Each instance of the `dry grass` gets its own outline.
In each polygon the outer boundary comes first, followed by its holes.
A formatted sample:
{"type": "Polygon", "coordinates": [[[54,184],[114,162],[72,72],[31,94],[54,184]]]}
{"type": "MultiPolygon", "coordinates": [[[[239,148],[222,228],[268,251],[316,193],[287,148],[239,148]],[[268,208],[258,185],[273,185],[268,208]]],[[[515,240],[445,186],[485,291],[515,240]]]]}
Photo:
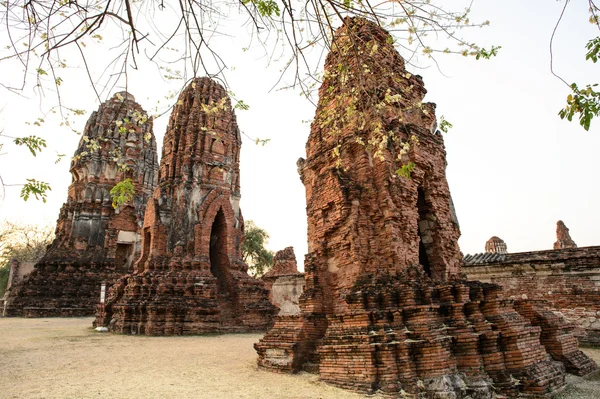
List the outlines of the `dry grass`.
{"type": "MultiPolygon", "coordinates": [[[[0,319],[0,398],[132,398],[209,398],[213,399],[230,398],[332,399],[339,398],[349,399],[365,397],[341,390],[318,381],[318,377],[310,374],[284,375],[258,370],[253,345],[260,338],[261,334],[235,334],[215,336],[168,337],[125,336],[94,332],[91,328],[91,319],[0,319]]],[[[600,398],[600,388],[597,382],[574,380],[578,385],[587,384],[583,390],[594,396],[581,396],[582,389],[570,390],[574,395],[561,398],[600,398]]],[[[599,361],[600,350],[585,350],[599,361]]]]}

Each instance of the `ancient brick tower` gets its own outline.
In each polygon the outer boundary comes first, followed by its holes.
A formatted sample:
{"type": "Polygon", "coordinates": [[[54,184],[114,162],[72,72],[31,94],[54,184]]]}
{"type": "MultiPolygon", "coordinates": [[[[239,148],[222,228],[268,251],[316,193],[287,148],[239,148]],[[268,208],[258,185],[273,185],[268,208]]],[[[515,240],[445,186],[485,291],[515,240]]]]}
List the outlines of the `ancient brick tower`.
{"type": "Polygon", "coordinates": [[[225,89],[211,79],[201,78],[193,81],[183,90],[171,115],[164,139],[158,186],[148,204],[143,227],[143,250],[140,258],[136,263],[134,273],[121,279],[111,291],[105,308],[98,311],[96,325],[108,326],[111,331],[152,335],[173,335],[221,332],[265,330],[271,324],[275,308],[268,300],[268,292],[261,281],[250,277],[240,255],[244,238],[242,213],[239,206],[240,196],[240,181],[239,162],[241,139],[235,116],[225,89]]]}
{"type": "Polygon", "coordinates": [[[152,120],[130,94],[122,92],[115,95],[90,116],[71,165],[72,182],[69,187],[67,202],[61,207],[56,229],[56,238],[32,273],[17,286],[13,287],[7,301],[8,315],[33,317],[40,316],[73,316],[92,315],[99,299],[101,282],[110,283],[133,269],[133,262],[141,250],[141,229],[146,205],[156,183],[158,162],[152,120]],[[131,178],[135,191],[132,200],[115,211],[109,192],[117,182],[131,178]]]}
{"type": "MultiPolygon", "coordinates": [[[[346,388],[367,392],[379,390],[392,395],[412,395],[433,398],[492,398],[492,387],[512,396],[522,393],[544,396],[564,385],[564,365],[551,359],[540,341],[540,329],[521,316],[504,300],[498,285],[463,281],[459,278],[461,255],[457,242],[460,232],[455,219],[445,172],[446,162],[442,135],[436,130],[435,105],[421,102],[426,92],[421,78],[406,72],[403,60],[393,47],[390,35],[372,22],[356,18],[346,20],[337,33],[325,66],[325,73],[316,114],[306,148],[307,158],[298,163],[307,198],[309,252],[305,260],[306,288],[300,299],[301,315],[277,316],[274,326],[255,347],[259,355],[258,363],[263,368],[288,372],[317,368],[324,381],[346,388]]],[[[567,336],[564,341],[556,338],[549,350],[575,371],[583,374],[594,369],[595,364],[577,350],[575,337],[567,336]]]]}

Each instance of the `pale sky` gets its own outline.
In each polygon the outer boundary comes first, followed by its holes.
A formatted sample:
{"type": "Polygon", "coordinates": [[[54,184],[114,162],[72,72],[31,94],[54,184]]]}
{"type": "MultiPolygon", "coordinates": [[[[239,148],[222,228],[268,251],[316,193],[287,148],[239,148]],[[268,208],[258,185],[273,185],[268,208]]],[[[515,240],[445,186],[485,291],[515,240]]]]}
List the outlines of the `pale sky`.
{"type": "MultiPolygon", "coordinates": [[[[561,121],[557,114],[564,105],[569,89],[549,72],[549,39],[564,3],[551,0],[512,0],[488,2],[480,0],[474,3],[471,19],[490,20],[490,27],[464,31],[462,36],[487,48],[493,45],[502,45],[499,56],[488,61],[452,55],[437,56],[441,72],[424,57],[418,63],[426,69],[408,68],[410,72],[422,75],[428,92],[425,100],[437,103],[437,116],[443,115],[455,126],[445,137],[448,164],[447,175],[462,232],[459,243],[464,254],[482,252],[486,240],[495,234],[505,240],[509,252],[551,249],[555,238],[556,221],[562,218],[578,246],[599,245],[600,205],[599,169],[600,119],[595,120],[587,133],[576,122],[561,121]]],[[[305,143],[309,133],[314,107],[296,91],[269,91],[277,80],[282,63],[268,65],[259,48],[242,51],[250,42],[237,25],[226,29],[233,36],[219,39],[217,51],[222,51],[231,70],[227,73],[228,83],[237,96],[251,106],[249,111],[236,111],[240,129],[249,136],[272,139],[266,146],[258,146],[245,136],[241,154],[242,211],[245,217],[268,231],[271,237],[268,247],[274,251],[293,245],[301,267],[306,248],[306,222],[304,189],[296,171],[296,159],[305,156],[305,143]]],[[[68,158],[75,150],[80,137],[58,126],[59,118],[49,116],[41,127],[27,126],[24,121],[34,122],[53,99],[42,100],[28,87],[21,98],[0,88],[0,130],[11,136],[38,135],[48,139],[48,148],[34,159],[25,148],[16,148],[6,139],[0,162],[0,174],[6,183],[20,183],[26,178],[35,178],[53,185],[46,204],[31,199],[25,203],[19,197],[20,187],[7,188],[4,199],[0,201],[0,220],[48,224],[55,222],[71,181],[68,158]],[[57,152],[69,155],[60,163],[54,164],[57,152]]],[[[587,1],[572,1],[558,30],[554,47],[554,69],[570,83],[598,83],[598,65],[585,60],[585,45],[599,31],[588,23],[587,1]]],[[[157,103],[166,104],[165,96],[181,88],[182,81],[161,79],[155,66],[147,64],[129,75],[128,89],[151,115],[157,103]]],[[[99,106],[88,81],[80,69],[72,68],[65,77],[63,96],[87,111],[86,115],[75,120],[75,128],[82,131],[89,114],[99,106]]],[[[20,79],[19,68],[0,61],[0,81],[5,84],[20,79]]],[[[153,124],[157,142],[161,145],[168,119],[168,113],[153,124]]],[[[102,63],[103,54],[90,55],[102,63]]],[[[469,1],[454,0],[457,5],[469,1]]]]}

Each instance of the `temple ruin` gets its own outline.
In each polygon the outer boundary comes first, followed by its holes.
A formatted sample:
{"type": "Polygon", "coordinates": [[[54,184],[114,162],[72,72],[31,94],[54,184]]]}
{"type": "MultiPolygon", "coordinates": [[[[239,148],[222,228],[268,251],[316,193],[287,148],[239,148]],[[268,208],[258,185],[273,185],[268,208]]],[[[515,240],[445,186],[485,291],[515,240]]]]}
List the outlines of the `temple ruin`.
{"type": "Polygon", "coordinates": [[[407,72],[389,34],[377,25],[362,18],[347,18],[335,37],[325,63],[324,80],[319,92],[319,101],[306,148],[307,157],[298,161],[301,179],[306,189],[309,251],[305,259],[305,290],[300,299],[300,314],[277,316],[274,326],[256,345],[259,367],[278,372],[318,370],[323,381],[357,391],[430,398],[493,398],[493,390],[512,397],[522,394],[544,398],[565,385],[565,367],[581,376],[597,368],[578,348],[574,336],[550,323],[530,323],[541,313],[534,309],[522,309],[523,316],[504,298],[500,285],[460,279],[462,255],[457,242],[460,234],[445,174],[446,160],[442,134],[437,130],[434,104],[422,102],[426,92],[421,77],[407,72]]]}
{"type": "Polygon", "coordinates": [[[277,252],[274,257],[273,267],[260,278],[265,282],[265,286],[269,291],[269,299],[279,310],[278,314],[283,315],[300,314],[299,298],[303,291],[305,283],[304,273],[298,272],[296,258],[293,247],[288,247],[283,250],[277,252]]]}
{"type": "Polygon", "coordinates": [[[554,249],[577,248],[577,246],[570,236],[569,230],[561,219],[557,223],[556,233],[557,235],[557,240],[553,246],[554,249]]]}
{"type": "Polygon", "coordinates": [[[536,303],[541,308],[551,307],[559,311],[574,328],[575,334],[582,344],[600,346],[600,246],[577,248],[563,222],[559,221],[557,225],[557,241],[554,245],[555,250],[549,250],[514,253],[465,255],[462,272],[470,279],[494,283],[502,286],[506,298],[520,302],[536,303]]]}
{"type": "Polygon", "coordinates": [[[495,253],[502,254],[507,253],[507,246],[505,242],[500,238],[496,236],[493,236],[486,242],[485,247],[485,252],[488,253],[495,253]]]}
{"type": "Polygon", "coordinates": [[[73,182],[69,185],[67,202],[61,208],[56,229],[56,237],[44,256],[35,266],[34,270],[21,281],[12,287],[6,301],[7,316],[43,317],[54,316],[88,316],[93,314],[100,295],[100,286],[103,281],[109,286],[117,279],[132,270],[134,260],[141,250],[141,230],[146,204],[156,183],[158,162],[152,120],[130,94],[121,91],[102,104],[89,118],[70,167],[73,182]],[[135,192],[131,200],[114,209],[109,191],[118,183],[130,178],[135,192]]]}
{"type": "Polygon", "coordinates": [[[182,92],[170,117],[164,139],[158,184],[147,206],[143,227],[142,252],[133,273],[120,279],[109,293],[104,307],[99,307],[95,325],[108,327],[110,331],[131,334],[162,335],[175,335],[217,332],[240,332],[266,330],[270,326],[276,309],[269,301],[263,282],[249,276],[241,255],[244,232],[244,224],[240,206],[240,181],[239,162],[241,139],[234,112],[225,89],[209,78],[198,78],[193,80],[182,92]]]}

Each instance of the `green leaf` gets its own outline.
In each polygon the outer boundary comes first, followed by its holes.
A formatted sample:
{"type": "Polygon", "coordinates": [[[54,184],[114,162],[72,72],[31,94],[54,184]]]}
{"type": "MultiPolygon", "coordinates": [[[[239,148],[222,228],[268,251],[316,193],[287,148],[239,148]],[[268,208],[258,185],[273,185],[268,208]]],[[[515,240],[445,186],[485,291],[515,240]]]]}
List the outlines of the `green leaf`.
{"type": "Polygon", "coordinates": [[[597,86],[596,84],[588,85],[583,89],[578,88],[577,84],[573,83],[571,86],[573,92],[568,95],[567,100],[567,104],[564,109],[560,110],[558,114],[561,119],[565,119],[572,121],[574,116],[578,115],[580,125],[588,132],[593,118],[600,116],[600,92],[593,91],[593,87],[597,86]]]}
{"type": "Polygon", "coordinates": [[[33,195],[37,201],[41,199],[45,204],[47,196],[47,191],[51,191],[51,188],[49,184],[45,182],[38,181],[34,179],[26,179],[27,183],[23,187],[20,196],[25,202],[33,195]]]}
{"type": "Polygon", "coordinates": [[[112,205],[114,209],[116,209],[128,202],[132,200],[135,193],[135,189],[132,180],[128,178],[116,184],[110,191],[110,195],[112,199],[112,205]]]}
{"type": "Polygon", "coordinates": [[[411,175],[411,173],[414,169],[416,165],[412,162],[410,162],[404,165],[395,172],[398,176],[404,177],[410,179],[411,175]]]}
{"type": "Polygon", "coordinates": [[[586,48],[588,51],[586,55],[586,60],[590,60],[595,63],[597,62],[600,55],[600,37],[593,38],[595,39],[590,40],[586,46],[586,48]]]}
{"type": "Polygon", "coordinates": [[[32,136],[17,138],[14,139],[14,143],[19,146],[24,145],[29,149],[33,156],[37,156],[37,152],[41,152],[42,147],[46,148],[46,140],[36,136],[32,136]]]}
{"type": "Polygon", "coordinates": [[[444,116],[442,115],[440,118],[440,122],[439,126],[440,130],[444,132],[444,133],[448,133],[448,132],[453,126],[449,121],[445,120],[444,116]]]}
{"type": "Polygon", "coordinates": [[[489,51],[484,48],[480,48],[477,52],[474,53],[475,55],[476,60],[479,60],[481,58],[485,59],[489,59],[493,56],[497,56],[498,52],[498,50],[502,48],[501,46],[492,46],[490,50],[489,51]]]}

